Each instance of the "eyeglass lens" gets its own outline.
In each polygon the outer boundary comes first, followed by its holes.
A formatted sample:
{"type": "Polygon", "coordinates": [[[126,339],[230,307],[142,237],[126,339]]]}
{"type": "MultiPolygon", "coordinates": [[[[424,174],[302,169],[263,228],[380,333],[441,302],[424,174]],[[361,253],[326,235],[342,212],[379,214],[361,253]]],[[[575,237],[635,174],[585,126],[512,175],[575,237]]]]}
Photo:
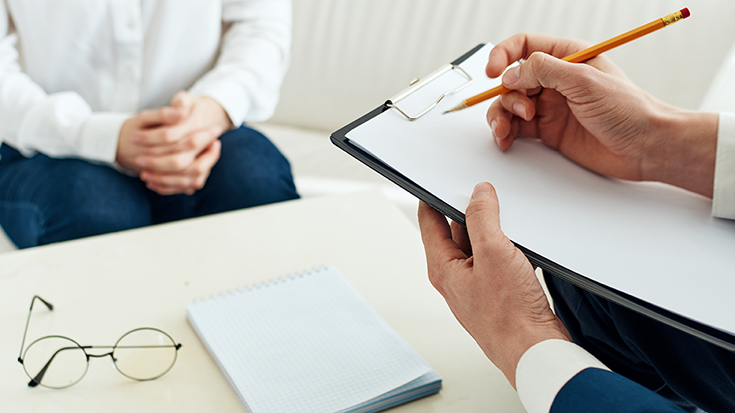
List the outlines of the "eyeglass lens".
{"type": "Polygon", "coordinates": [[[84,376],[88,368],[88,361],[86,353],[77,343],[70,339],[58,336],[48,336],[35,341],[27,349],[23,361],[23,366],[29,378],[37,384],[51,388],[63,388],[68,387],[80,381],[84,376]]]}
{"type": "Polygon", "coordinates": [[[150,380],[160,377],[169,371],[177,359],[177,347],[173,339],[161,330],[146,328],[142,328],[128,332],[118,340],[113,351],[113,357],[117,368],[123,375],[136,380],[150,380]]]}

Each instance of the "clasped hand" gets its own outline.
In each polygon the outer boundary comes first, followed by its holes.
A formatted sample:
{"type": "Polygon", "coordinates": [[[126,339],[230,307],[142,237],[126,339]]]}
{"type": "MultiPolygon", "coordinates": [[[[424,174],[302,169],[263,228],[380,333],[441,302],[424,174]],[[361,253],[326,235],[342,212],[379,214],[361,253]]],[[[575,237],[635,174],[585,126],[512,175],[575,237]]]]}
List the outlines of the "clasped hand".
{"type": "Polygon", "coordinates": [[[139,174],[140,179],[145,182],[148,188],[162,195],[186,194],[191,195],[204,186],[212,168],[219,159],[221,147],[220,136],[233,125],[224,110],[215,100],[208,97],[196,97],[186,92],[180,92],[172,99],[171,106],[157,109],[143,111],[127,120],[123,125],[120,132],[116,161],[122,167],[139,174]]]}

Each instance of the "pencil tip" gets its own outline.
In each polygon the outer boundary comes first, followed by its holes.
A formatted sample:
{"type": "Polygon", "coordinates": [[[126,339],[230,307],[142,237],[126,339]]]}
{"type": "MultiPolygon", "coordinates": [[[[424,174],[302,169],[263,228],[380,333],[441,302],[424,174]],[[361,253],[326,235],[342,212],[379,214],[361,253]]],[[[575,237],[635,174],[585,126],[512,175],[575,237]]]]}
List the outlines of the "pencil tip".
{"type": "Polygon", "coordinates": [[[464,109],[468,107],[466,103],[464,101],[462,102],[456,106],[444,112],[443,114],[446,114],[452,112],[458,111],[464,109]]]}

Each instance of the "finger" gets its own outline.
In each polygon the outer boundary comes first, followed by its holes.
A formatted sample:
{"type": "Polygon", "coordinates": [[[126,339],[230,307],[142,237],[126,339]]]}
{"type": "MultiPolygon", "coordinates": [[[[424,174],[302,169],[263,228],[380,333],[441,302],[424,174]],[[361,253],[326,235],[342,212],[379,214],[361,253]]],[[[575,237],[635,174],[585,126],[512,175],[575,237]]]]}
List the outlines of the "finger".
{"type": "Polygon", "coordinates": [[[188,111],[182,108],[164,107],[162,108],[142,111],[133,117],[141,127],[148,127],[162,125],[172,125],[184,119],[188,115],[188,111]]]}
{"type": "Polygon", "coordinates": [[[468,257],[472,255],[472,251],[470,242],[468,234],[466,228],[454,221],[451,221],[450,227],[453,239],[457,245],[468,257]]]}
{"type": "Polygon", "coordinates": [[[145,171],[140,173],[140,179],[150,186],[153,186],[157,188],[178,189],[178,192],[182,192],[192,186],[195,177],[185,172],[177,173],[160,173],[145,171]]]}
{"type": "Polygon", "coordinates": [[[553,89],[570,99],[584,98],[592,86],[600,83],[603,72],[587,64],[581,64],[569,63],[544,53],[535,52],[525,62],[506,71],[502,79],[503,85],[513,90],[529,90],[539,88],[553,89]]]}
{"type": "Polygon", "coordinates": [[[423,202],[419,202],[418,217],[420,229],[427,259],[427,266],[430,280],[433,286],[442,294],[444,290],[443,285],[446,265],[453,261],[461,259],[467,259],[467,255],[459,248],[452,238],[450,227],[444,215],[435,210],[423,202]]]}
{"type": "Polygon", "coordinates": [[[191,150],[200,153],[210,147],[214,141],[215,143],[224,131],[219,127],[213,127],[196,131],[190,134],[178,144],[180,150],[185,151],[191,150]]]}
{"type": "Polygon", "coordinates": [[[540,94],[543,90],[543,88],[542,87],[538,87],[532,89],[526,90],[526,95],[529,96],[534,96],[540,94]]]}
{"type": "Polygon", "coordinates": [[[479,257],[479,259],[490,258],[494,260],[500,250],[505,248],[508,241],[500,228],[499,205],[498,199],[494,187],[490,184],[486,182],[477,185],[473,192],[472,199],[466,210],[466,218],[468,233],[475,257],[479,257]]]}
{"type": "Polygon", "coordinates": [[[154,155],[143,155],[136,158],[135,162],[137,166],[145,170],[149,170],[155,172],[164,173],[181,172],[190,166],[196,158],[198,153],[194,151],[188,151],[186,152],[177,152],[158,156],[154,155]]]}
{"type": "Polygon", "coordinates": [[[423,202],[420,202],[418,212],[419,225],[427,255],[445,260],[460,259],[466,259],[467,257],[458,247],[452,238],[450,227],[444,215],[434,209],[423,202]]]}
{"type": "Polygon", "coordinates": [[[527,121],[529,121],[535,116],[536,106],[534,102],[524,93],[517,91],[513,91],[502,95],[497,99],[505,110],[527,121]]]}
{"type": "MultiPolygon", "coordinates": [[[[509,149],[513,144],[515,138],[522,136],[532,138],[538,137],[538,130],[535,116],[530,121],[526,121],[505,109],[501,100],[497,99],[490,107],[486,115],[497,144],[500,150],[505,151],[509,149]]],[[[535,108],[535,103],[532,102],[535,108]]]]}
{"type": "Polygon", "coordinates": [[[138,167],[155,172],[161,172],[166,173],[183,171],[188,168],[201,153],[210,145],[215,142],[218,142],[217,137],[221,128],[214,127],[196,132],[192,137],[191,149],[174,152],[166,152],[162,154],[151,154],[150,151],[138,157],[135,161],[138,167]],[[203,146],[202,142],[206,142],[203,146]]]}
{"type": "Polygon", "coordinates": [[[146,149],[145,154],[148,155],[159,156],[181,152],[192,151],[199,153],[205,149],[222,134],[223,130],[219,127],[211,127],[213,128],[204,129],[193,132],[173,143],[150,146],[146,149]]]}
{"type": "Polygon", "coordinates": [[[558,58],[562,58],[588,47],[588,43],[576,40],[556,37],[546,35],[522,33],[513,36],[499,43],[491,50],[486,68],[486,72],[489,77],[494,78],[500,76],[507,67],[513,63],[521,59],[527,59],[533,52],[542,52],[558,58]]]}
{"type": "Polygon", "coordinates": [[[160,195],[166,196],[177,195],[182,193],[181,191],[175,188],[168,187],[156,185],[154,184],[147,184],[146,187],[150,190],[159,194],[160,195]]]}
{"type": "Polygon", "coordinates": [[[217,126],[197,130],[192,128],[192,126],[185,123],[181,123],[174,126],[150,129],[137,132],[133,139],[138,144],[152,148],[159,147],[166,147],[155,150],[152,153],[158,154],[181,151],[203,149],[209,145],[214,140],[221,136],[224,131],[221,127],[217,126]]]}
{"type": "Polygon", "coordinates": [[[133,141],[139,145],[148,146],[170,145],[178,142],[191,131],[189,126],[181,123],[176,124],[172,124],[159,127],[150,128],[145,130],[138,131],[133,137],[133,141]]]}
{"type": "Polygon", "coordinates": [[[499,99],[496,99],[490,106],[486,115],[487,121],[495,138],[497,144],[500,149],[504,151],[510,148],[513,142],[514,136],[511,135],[511,119],[513,115],[504,109],[499,99]]]}
{"type": "Polygon", "coordinates": [[[203,188],[210,174],[212,169],[219,159],[221,154],[221,140],[215,140],[197,159],[192,167],[193,167],[196,172],[196,176],[192,184],[192,190],[199,190],[203,188]]]}
{"type": "Polygon", "coordinates": [[[171,107],[185,108],[189,108],[193,107],[196,99],[193,95],[186,91],[181,91],[176,93],[173,98],[171,102],[171,107]]]}
{"type": "Polygon", "coordinates": [[[191,195],[197,190],[202,189],[213,167],[220,157],[221,145],[221,141],[214,141],[206,150],[200,154],[192,164],[188,168],[183,171],[174,173],[167,173],[155,172],[147,170],[140,173],[140,179],[147,183],[150,188],[156,188],[160,194],[162,188],[167,194],[176,193],[187,193],[191,195]]]}

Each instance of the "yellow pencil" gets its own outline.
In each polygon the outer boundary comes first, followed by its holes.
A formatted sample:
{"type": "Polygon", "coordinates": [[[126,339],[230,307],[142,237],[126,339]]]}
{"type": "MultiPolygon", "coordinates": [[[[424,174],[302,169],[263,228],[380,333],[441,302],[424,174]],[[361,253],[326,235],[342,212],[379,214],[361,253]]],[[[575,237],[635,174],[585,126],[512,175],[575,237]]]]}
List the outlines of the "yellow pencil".
{"type": "MultiPolygon", "coordinates": [[[[613,38],[578,52],[565,57],[562,60],[572,63],[581,63],[607,51],[660,29],[690,16],[689,8],[685,8],[668,15],[613,38]]],[[[458,105],[443,113],[447,113],[461,110],[510,91],[511,90],[501,85],[479,94],[471,97],[465,100],[458,105]]]]}

